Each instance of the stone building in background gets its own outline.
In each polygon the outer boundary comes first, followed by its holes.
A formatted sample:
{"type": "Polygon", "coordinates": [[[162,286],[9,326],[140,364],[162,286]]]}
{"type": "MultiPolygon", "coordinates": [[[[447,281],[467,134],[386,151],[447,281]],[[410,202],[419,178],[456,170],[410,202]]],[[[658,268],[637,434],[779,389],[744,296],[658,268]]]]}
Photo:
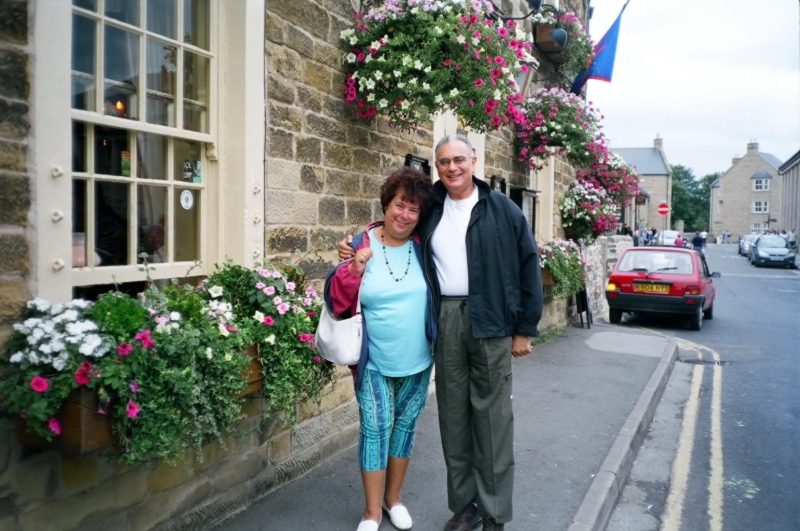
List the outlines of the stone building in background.
{"type": "MultiPolygon", "coordinates": [[[[334,263],[336,241],[382,215],[377,194],[382,181],[411,155],[431,162],[436,138],[459,129],[454,115],[444,116],[412,133],[398,132],[378,117],[365,122],[344,106],[341,31],[351,25],[354,4],[349,0],[46,0],[0,0],[0,345],[5,342],[31,296],[61,303],[77,296],[91,298],[116,286],[133,294],[144,287],[145,276],[138,268],[145,253],[154,279],[185,278],[191,267],[192,282],[227,258],[244,265],[296,257],[312,279],[321,279],[334,263]]],[[[279,420],[254,432],[262,408],[258,400],[248,404],[243,437],[228,437],[226,449],[210,444],[200,456],[186,455],[182,465],[146,469],[119,467],[102,455],[75,456],[21,447],[15,423],[0,428],[0,529],[40,530],[206,528],[356,441],[358,413],[348,372],[344,369],[319,404],[298,404],[298,425],[290,431],[279,420]]],[[[520,203],[539,241],[564,236],[557,206],[575,174],[565,160],[555,157],[543,171],[533,172],[518,162],[511,127],[485,135],[468,133],[478,151],[479,175],[520,203]]],[[[602,312],[604,278],[623,241],[586,250],[593,309],[602,312]]],[[[542,329],[566,325],[575,313],[570,301],[553,299],[548,289],[542,329]]],[[[562,81],[549,60],[542,56],[527,81],[530,90],[562,81]]],[[[529,11],[525,0],[497,1],[506,14],[520,17],[529,11]]],[[[588,1],[568,0],[559,6],[586,18],[588,1]]]]}
{"type": "Polygon", "coordinates": [[[666,216],[666,226],[664,216],[659,215],[657,210],[660,203],[665,202],[671,205],[672,199],[672,170],[665,153],[663,146],[663,140],[657,134],[652,148],[612,148],[612,151],[620,156],[630,165],[636,169],[641,180],[640,187],[642,191],[640,195],[645,200],[637,201],[635,205],[629,208],[623,221],[632,227],[653,227],[659,230],[663,227],[672,228],[671,213],[666,216]]]}
{"type": "Polygon", "coordinates": [[[732,159],[732,166],[716,181],[712,184],[710,203],[710,234],[720,235],[729,230],[731,234],[731,241],[735,242],[744,235],[768,229],[784,229],[782,214],[783,196],[783,178],[779,171],[782,162],[773,155],[759,151],[759,144],[754,140],[747,144],[746,155],[732,159]]]}
{"type": "Polygon", "coordinates": [[[800,151],[798,151],[778,169],[783,181],[782,214],[782,228],[787,231],[792,230],[796,233],[800,225],[800,151]]]}

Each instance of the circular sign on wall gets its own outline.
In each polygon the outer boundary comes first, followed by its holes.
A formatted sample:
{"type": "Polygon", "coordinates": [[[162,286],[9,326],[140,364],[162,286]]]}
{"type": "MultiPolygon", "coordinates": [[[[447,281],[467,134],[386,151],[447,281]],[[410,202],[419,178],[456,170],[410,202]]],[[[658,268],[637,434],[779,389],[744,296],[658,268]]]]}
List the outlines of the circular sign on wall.
{"type": "Polygon", "coordinates": [[[659,215],[665,216],[670,213],[670,208],[668,204],[666,203],[661,203],[658,207],[657,211],[659,215]]]}
{"type": "Polygon", "coordinates": [[[193,207],[194,203],[194,198],[192,192],[188,190],[184,190],[180,196],[180,201],[181,205],[184,209],[189,210],[193,207]]]}

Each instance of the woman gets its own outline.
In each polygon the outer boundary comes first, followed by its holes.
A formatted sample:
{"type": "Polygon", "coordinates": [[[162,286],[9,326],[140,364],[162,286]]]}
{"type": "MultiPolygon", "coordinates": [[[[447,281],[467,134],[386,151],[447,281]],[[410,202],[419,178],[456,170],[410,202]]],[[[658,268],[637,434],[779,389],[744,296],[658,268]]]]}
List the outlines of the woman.
{"type": "Polygon", "coordinates": [[[685,243],[685,241],[682,237],[680,233],[678,233],[676,238],[674,241],[674,245],[678,247],[684,247],[685,243]]]}
{"type": "Polygon", "coordinates": [[[354,315],[360,293],[365,333],[359,365],[353,368],[357,399],[360,410],[360,435],[359,456],[366,501],[365,512],[357,531],[377,531],[381,521],[382,509],[388,513],[392,523],[397,529],[411,529],[413,522],[401,499],[401,489],[410,460],[418,418],[425,406],[433,358],[436,330],[430,286],[423,272],[421,243],[413,231],[431,203],[432,189],[430,178],[418,171],[403,166],[382,184],[380,198],[385,220],[369,225],[364,232],[354,237],[355,258],[339,265],[328,277],[325,288],[326,303],[333,314],[339,316],[354,315]]]}

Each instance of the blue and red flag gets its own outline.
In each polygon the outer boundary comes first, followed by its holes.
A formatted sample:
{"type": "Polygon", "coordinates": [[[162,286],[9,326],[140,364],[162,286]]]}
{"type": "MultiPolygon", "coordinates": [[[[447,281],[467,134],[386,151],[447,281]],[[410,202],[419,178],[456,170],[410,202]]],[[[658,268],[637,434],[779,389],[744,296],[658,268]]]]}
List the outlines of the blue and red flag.
{"type": "Polygon", "coordinates": [[[575,94],[579,94],[588,79],[594,79],[611,82],[613,71],[621,19],[622,15],[630,0],[628,0],[623,6],[618,16],[601,40],[597,43],[592,54],[587,62],[587,66],[574,80],[570,91],[575,94]]]}

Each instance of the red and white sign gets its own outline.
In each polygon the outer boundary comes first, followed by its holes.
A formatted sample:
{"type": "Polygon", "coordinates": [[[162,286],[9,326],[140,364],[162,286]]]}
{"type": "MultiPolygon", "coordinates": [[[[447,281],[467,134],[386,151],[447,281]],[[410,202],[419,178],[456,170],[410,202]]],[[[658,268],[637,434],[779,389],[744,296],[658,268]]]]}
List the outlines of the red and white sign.
{"type": "Polygon", "coordinates": [[[669,204],[665,203],[660,203],[658,207],[657,211],[659,215],[665,216],[669,214],[670,210],[669,204]]]}

